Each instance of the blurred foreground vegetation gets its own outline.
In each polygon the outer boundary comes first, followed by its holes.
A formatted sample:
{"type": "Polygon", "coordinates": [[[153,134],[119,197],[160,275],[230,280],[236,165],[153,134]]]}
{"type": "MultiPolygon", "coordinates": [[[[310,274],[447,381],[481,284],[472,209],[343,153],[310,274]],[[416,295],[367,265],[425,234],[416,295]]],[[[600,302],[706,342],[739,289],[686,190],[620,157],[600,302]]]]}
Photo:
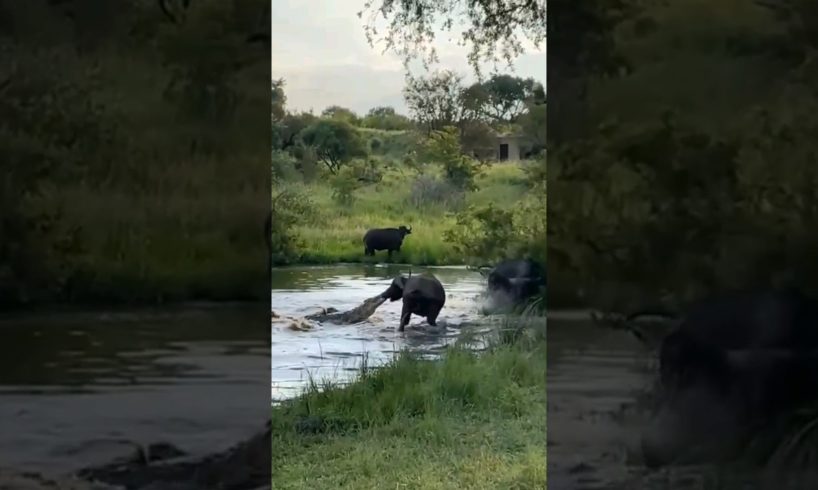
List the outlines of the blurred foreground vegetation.
{"type": "Polygon", "coordinates": [[[269,99],[268,42],[251,42],[256,31],[269,32],[267,5],[261,0],[234,2],[196,0],[183,12],[180,2],[168,2],[177,12],[168,17],[154,1],[109,2],[98,0],[59,2],[35,0],[27,2],[1,1],[0,49],[6,62],[0,68],[0,151],[4,155],[3,186],[0,196],[0,302],[5,306],[54,301],[162,301],[180,299],[251,299],[263,296],[265,277],[262,229],[269,186],[265,163],[269,157],[269,124],[266,109],[269,99]]]}
{"type": "MultiPolygon", "coordinates": [[[[593,14],[581,19],[593,23],[593,33],[583,37],[583,28],[562,34],[568,37],[551,40],[557,45],[576,46],[590,62],[580,66],[576,52],[555,49],[549,56],[564,74],[549,86],[549,95],[566,104],[549,113],[552,129],[549,145],[550,210],[549,231],[549,283],[574,295],[582,289],[585,303],[607,309],[629,309],[660,301],[676,303],[700,296],[710,291],[733,287],[797,285],[818,293],[818,262],[814,253],[818,240],[815,224],[818,210],[818,145],[814,135],[818,125],[817,14],[814,2],[750,2],[731,0],[660,3],[627,0],[617,3],[619,10],[593,1],[582,6],[593,14]],[[587,96],[570,96],[584,86],[587,96]]],[[[564,6],[561,12],[577,12],[564,6]]]]}

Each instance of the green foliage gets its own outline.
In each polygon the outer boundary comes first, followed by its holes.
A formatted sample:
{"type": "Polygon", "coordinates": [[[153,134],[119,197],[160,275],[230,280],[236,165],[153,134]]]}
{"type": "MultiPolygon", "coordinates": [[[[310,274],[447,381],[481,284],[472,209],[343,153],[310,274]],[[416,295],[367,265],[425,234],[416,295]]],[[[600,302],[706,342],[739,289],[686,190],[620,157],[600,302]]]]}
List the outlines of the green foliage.
{"type": "Polygon", "coordinates": [[[297,114],[291,113],[287,113],[282,117],[278,123],[274,125],[274,148],[284,149],[290,150],[301,142],[300,137],[303,130],[315,123],[317,117],[310,113],[301,113],[297,114]]]}
{"type": "Polygon", "coordinates": [[[314,149],[318,158],[332,174],[337,174],[341,167],[355,157],[366,156],[366,149],[360,136],[355,127],[345,121],[333,119],[327,119],[318,121],[305,129],[301,133],[301,137],[304,143],[314,149]]]}
{"type": "Polygon", "coordinates": [[[403,115],[397,114],[393,107],[375,107],[369,111],[362,121],[361,125],[368,128],[393,131],[404,130],[409,130],[413,128],[413,124],[409,118],[403,115]]]}
{"type": "Polygon", "coordinates": [[[446,0],[434,2],[395,2],[391,0],[368,1],[359,15],[369,14],[365,28],[367,39],[373,47],[380,42],[408,62],[420,56],[425,63],[437,61],[437,54],[434,48],[434,40],[440,26],[451,35],[456,25],[462,29],[452,37],[461,40],[471,49],[467,59],[474,70],[480,75],[479,63],[486,60],[497,61],[501,58],[509,63],[523,51],[524,39],[538,47],[546,39],[546,3],[541,1],[493,0],[478,0],[464,3],[457,0],[446,0]],[[386,29],[376,27],[375,23],[382,19],[389,21],[386,29]]]}
{"type": "Polygon", "coordinates": [[[457,188],[463,190],[476,190],[475,178],[479,172],[478,164],[468,156],[462,154],[459,139],[459,133],[457,129],[452,127],[446,127],[441,130],[433,132],[424,143],[421,153],[425,159],[439,163],[443,166],[445,178],[457,188]]]}
{"type": "Polygon", "coordinates": [[[548,114],[545,102],[540,104],[530,104],[527,112],[522,115],[518,122],[520,125],[522,133],[532,143],[535,154],[546,149],[547,127],[548,114]]]}
{"type": "Polygon", "coordinates": [[[447,180],[428,175],[419,175],[412,183],[408,201],[412,206],[418,209],[426,209],[432,206],[439,206],[449,210],[455,210],[461,206],[465,198],[464,190],[457,187],[447,180]]]}
{"type": "Polygon", "coordinates": [[[361,120],[355,112],[350,109],[335,105],[327,108],[321,113],[321,117],[343,121],[355,126],[359,126],[361,124],[361,120]]]}
{"type": "Polygon", "coordinates": [[[468,121],[461,124],[459,139],[462,150],[465,154],[471,155],[480,160],[490,160],[496,158],[496,132],[487,123],[477,120],[473,121],[468,121]]]}
{"type": "MultiPolygon", "coordinates": [[[[185,13],[184,22],[169,25],[159,33],[158,46],[164,61],[171,70],[171,78],[164,95],[178,105],[183,114],[199,120],[206,120],[211,124],[224,124],[232,117],[237,106],[236,75],[244,68],[264,55],[262,50],[247,49],[247,16],[263,12],[263,1],[250,1],[225,3],[213,0],[199,0],[190,4],[185,13]],[[209,39],[206,49],[202,47],[201,39],[209,39]]],[[[277,87],[273,84],[274,93],[277,87]]]]}
{"type": "Polygon", "coordinates": [[[376,160],[366,162],[356,161],[338,174],[359,177],[358,169],[372,163],[379,165],[376,170],[383,173],[383,178],[376,183],[363,183],[355,190],[352,205],[341,204],[333,196],[332,179],[321,179],[303,186],[295,182],[287,183],[292,189],[302,189],[314,202],[314,213],[296,224],[294,232],[304,239],[301,254],[293,259],[303,263],[374,262],[382,261],[382,257],[365,257],[362,252],[361,239],[366,230],[373,227],[385,227],[403,223],[413,226],[413,233],[402,249],[400,256],[402,262],[420,265],[464,264],[464,257],[454,250],[451,242],[444,237],[445,231],[454,224],[455,216],[451,213],[460,210],[462,205],[492,202],[498,207],[506,209],[519,205],[520,196],[527,191],[522,165],[513,164],[489,167],[477,179],[479,191],[463,192],[441,177],[444,172],[439,164],[428,163],[421,176],[402,168],[388,167],[376,160]]]}
{"type": "Polygon", "coordinates": [[[803,23],[795,35],[788,20],[781,24],[771,11],[743,4],[729,10],[726,4],[700,3],[696,9],[676,5],[654,6],[642,11],[640,18],[620,24],[618,52],[629,57],[632,70],[620,77],[589,83],[589,97],[601,111],[589,120],[585,136],[551,141],[550,183],[552,187],[549,265],[562,284],[582,284],[598,307],[638,307],[665,299],[681,302],[720,289],[793,285],[818,292],[815,266],[807,251],[815,248],[817,237],[812,231],[815,176],[810,158],[818,151],[809,133],[815,130],[817,99],[810,88],[818,78],[809,74],[809,60],[799,48],[808,34],[809,22],[803,23]],[[648,108],[662,104],[679,109],[661,116],[633,110],[637,98],[648,108]],[[622,116],[617,122],[600,118],[615,111],[622,116]],[[682,75],[693,72],[701,74],[689,80],[682,75]],[[637,25],[654,25],[649,29],[636,29],[637,25]],[[673,64],[663,57],[672,52],[673,64]],[[618,294],[630,289],[629,298],[618,294]],[[620,287],[627,281],[633,288],[620,287]]]}
{"type": "Polygon", "coordinates": [[[361,183],[355,175],[354,169],[346,167],[343,171],[333,177],[331,181],[332,193],[332,198],[335,203],[346,210],[355,203],[355,192],[361,187],[361,183]]]}
{"type": "Polygon", "coordinates": [[[271,110],[273,123],[279,122],[284,118],[285,114],[286,96],[284,90],[285,83],[283,79],[272,80],[271,101],[271,110]]]}
{"type": "Polygon", "coordinates": [[[527,110],[526,102],[534,97],[534,90],[537,83],[532,78],[525,79],[506,74],[495,74],[486,81],[476,83],[465,91],[464,97],[468,99],[467,104],[476,117],[490,121],[513,123],[527,110]]]}
{"type": "Polygon", "coordinates": [[[0,147],[4,156],[4,176],[0,199],[0,234],[3,238],[0,248],[0,297],[9,302],[35,300],[48,297],[62,290],[76,271],[76,255],[82,250],[77,238],[77,225],[63,222],[62,205],[54,187],[82,179],[92,182],[100,182],[102,174],[107,176],[119,136],[115,120],[92,95],[96,81],[91,73],[78,66],[78,60],[56,50],[29,51],[18,45],[6,45],[7,53],[17,61],[0,69],[0,79],[4,80],[0,100],[0,147]]]}
{"type": "Polygon", "coordinates": [[[272,173],[274,181],[279,180],[291,181],[299,177],[297,167],[297,161],[290,153],[279,150],[273,150],[271,154],[272,166],[272,173]]]}
{"type": "Polygon", "coordinates": [[[373,369],[364,364],[356,382],[344,387],[318,379],[313,380],[304,396],[275,407],[272,412],[273,457],[272,470],[275,488],[298,488],[306,475],[323,487],[375,490],[382,488],[545,488],[546,478],[543,463],[546,451],[541,437],[545,426],[545,343],[537,342],[529,346],[519,343],[511,345],[498,345],[479,355],[458,346],[451,347],[439,362],[424,361],[408,352],[402,353],[387,365],[373,369]],[[318,434],[310,433],[303,427],[316,427],[318,434]]]}
{"type": "Polygon", "coordinates": [[[464,94],[464,88],[462,84],[462,76],[450,70],[435,72],[426,77],[409,77],[403,91],[404,97],[413,119],[428,132],[441,130],[447,126],[456,126],[464,119],[466,109],[463,98],[464,94]]]}
{"type": "Polygon", "coordinates": [[[455,225],[446,231],[446,239],[452,242],[458,252],[470,262],[479,264],[492,263],[509,258],[534,258],[545,264],[546,252],[546,229],[545,198],[544,191],[541,198],[528,197],[512,209],[501,209],[492,204],[471,207],[463,213],[458,214],[455,225]]]}
{"type": "Polygon", "coordinates": [[[401,162],[406,156],[417,148],[420,135],[414,131],[385,131],[381,130],[361,129],[362,136],[369,139],[369,145],[373,155],[377,155],[388,161],[395,163],[401,162]],[[374,143],[377,139],[378,143],[374,143]]]}
{"type": "Polygon", "coordinates": [[[309,196],[301,192],[290,190],[280,190],[274,189],[271,205],[272,221],[272,259],[274,265],[289,263],[298,257],[303,246],[302,240],[295,231],[296,225],[309,218],[313,210],[313,206],[309,196]]]}
{"type": "Polygon", "coordinates": [[[371,158],[364,159],[355,161],[350,167],[350,174],[359,182],[369,184],[375,184],[381,182],[384,176],[384,172],[378,160],[371,158]]]}
{"type": "MultiPolygon", "coordinates": [[[[154,2],[127,2],[115,7],[98,2],[1,2],[3,30],[0,47],[11,62],[0,66],[0,147],[4,156],[4,180],[0,194],[0,292],[3,305],[42,301],[160,301],[170,299],[246,299],[264,277],[258,267],[263,248],[257,237],[267,206],[259,207],[259,196],[270,192],[267,183],[251,178],[266,167],[270,150],[258,144],[268,136],[267,115],[252,108],[270,100],[271,87],[256,81],[264,52],[244,42],[246,19],[263,13],[264,2],[247,0],[228,5],[206,0],[194,4],[179,24],[167,22],[154,2]]],[[[273,82],[274,101],[284,103],[280,82],[273,82]]],[[[273,120],[281,114],[273,104],[273,120]]]]}

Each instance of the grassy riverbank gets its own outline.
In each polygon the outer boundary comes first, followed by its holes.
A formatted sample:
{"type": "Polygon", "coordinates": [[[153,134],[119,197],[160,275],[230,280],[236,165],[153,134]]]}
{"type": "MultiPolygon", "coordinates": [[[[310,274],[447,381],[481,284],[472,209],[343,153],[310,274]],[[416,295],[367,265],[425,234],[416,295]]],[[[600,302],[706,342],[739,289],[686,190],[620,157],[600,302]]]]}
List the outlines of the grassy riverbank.
{"type": "Polygon", "coordinates": [[[417,174],[411,171],[394,168],[387,169],[380,183],[368,185],[355,192],[355,200],[346,206],[338,203],[332,198],[333,188],[325,181],[298,185],[292,184],[310,198],[314,205],[314,213],[297,226],[295,231],[303,241],[298,262],[308,264],[327,264],[341,262],[380,262],[385,260],[385,252],[380,252],[374,257],[364,257],[362,238],[367,229],[379,227],[396,227],[404,224],[412,227],[412,234],[407,237],[400,253],[393,256],[393,261],[417,265],[462,265],[465,260],[445,237],[445,232],[455,224],[455,212],[475,204],[492,204],[498,208],[510,209],[526,190],[525,162],[488,165],[476,180],[479,190],[465,193],[461,200],[432,202],[424,197],[417,174]]]}
{"type": "Polygon", "coordinates": [[[324,386],[319,390],[315,385],[303,396],[273,409],[272,487],[280,489],[366,489],[396,488],[451,489],[545,489],[546,427],[545,342],[540,339],[495,347],[479,355],[457,348],[450,349],[442,360],[435,362],[419,360],[408,354],[402,354],[393,363],[377,370],[363,370],[358,381],[346,387],[324,386]]]}

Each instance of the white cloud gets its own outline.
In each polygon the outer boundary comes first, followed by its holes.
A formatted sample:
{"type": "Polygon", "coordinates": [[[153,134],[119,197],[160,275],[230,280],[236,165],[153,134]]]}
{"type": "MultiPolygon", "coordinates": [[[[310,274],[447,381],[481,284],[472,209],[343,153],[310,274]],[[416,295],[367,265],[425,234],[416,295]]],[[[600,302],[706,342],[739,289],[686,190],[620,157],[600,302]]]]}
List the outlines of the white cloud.
{"type": "MultiPolygon", "coordinates": [[[[401,93],[404,83],[404,68],[401,60],[393,53],[382,53],[382,48],[371,48],[366,39],[362,20],[356,14],[363,6],[365,0],[274,0],[272,6],[272,77],[286,79],[287,106],[291,110],[314,110],[319,112],[330,105],[342,105],[363,114],[376,105],[393,105],[398,111],[406,112],[401,93]]],[[[446,34],[439,36],[435,44],[441,63],[437,68],[451,69],[467,76],[467,80],[473,80],[472,71],[467,62],[468,49],[460,46],[446,34]]],[[[545,82],[546,67],[544,51],[527,53],[515,61],[516,75],[530,77],[545,82]]]]}

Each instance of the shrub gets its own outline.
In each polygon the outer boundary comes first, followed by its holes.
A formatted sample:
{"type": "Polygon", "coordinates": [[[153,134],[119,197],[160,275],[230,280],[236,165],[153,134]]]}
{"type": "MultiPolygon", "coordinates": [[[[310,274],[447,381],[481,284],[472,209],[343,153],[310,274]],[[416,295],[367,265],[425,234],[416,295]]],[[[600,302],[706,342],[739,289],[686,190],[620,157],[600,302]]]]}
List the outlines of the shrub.
{"type": "Polygon", "coordinates": [[[447,127],[442,130],[433,132],[429,138],[422,144],[421,153],[426,160],[440,163],[443,167],[445,178],[459,189],[472,191],[477,189],[475,179],[479,172],[479,168],[477,162],[462,153],[457,129],[453,127],[447,127]]]}
{"type": "Polygon", "coordinates": [[[413,181],[411,191],[407,201],[415,208],[422,209],[432,204],[441,206],[449,209],[460,207],[464,201],[465,193],[449,182],[432,176],[420,175],[413,181]]]}
{"type": "Polygon", "coordinates": [[[298,250],[303,247],[299,236],[293,231],[296,225],[311,214],[313,209],[311,201],[307,195],[300,192],[288,189],[289,190],[274,190],[271,207],[272,217],[272,259],[274,264],[283,264],[290,263],[298,254],[298,250]]]}

